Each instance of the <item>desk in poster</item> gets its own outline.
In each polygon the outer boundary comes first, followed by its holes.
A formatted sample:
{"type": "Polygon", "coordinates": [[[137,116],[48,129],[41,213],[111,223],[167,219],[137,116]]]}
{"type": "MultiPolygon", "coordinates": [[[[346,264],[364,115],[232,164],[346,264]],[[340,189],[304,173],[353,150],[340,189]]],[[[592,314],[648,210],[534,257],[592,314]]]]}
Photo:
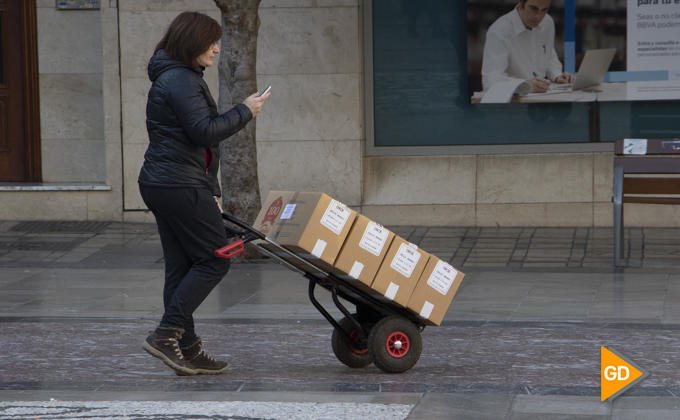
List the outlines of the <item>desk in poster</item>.
{"type": "MultiPolygon", "coordinates": [[[[576,91],[555,93],[539,94],[531,94],[524,96],[513,96],[511,103],[541,103],[564,102],[582,102],[627,101],[627,93],[626,82],[621,83],[605,83],[585,89],[576,91]]],[[[470,103],[480,103],[482,96],[482,92],[476,92],[470,103]]]]}

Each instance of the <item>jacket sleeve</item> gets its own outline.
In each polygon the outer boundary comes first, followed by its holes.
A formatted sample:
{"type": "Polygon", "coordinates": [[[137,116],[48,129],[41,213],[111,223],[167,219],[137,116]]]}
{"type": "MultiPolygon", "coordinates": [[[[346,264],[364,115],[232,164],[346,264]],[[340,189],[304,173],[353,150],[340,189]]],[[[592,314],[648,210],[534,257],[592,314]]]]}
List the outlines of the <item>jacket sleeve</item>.
{"type": "Polygon", "coordinates": [[[253,117],[248,107],[243,104],[239,104],[225,113],[214,118],[211,115],[211,109],[206,95],[210,95],[209,90],[203,88],[198,80],[193,77],[175,77],[170,83],[167,90],[168,102],[191,141],[198,146],[207,147],[217,147],[219,143],[242,129],[253,117]]]}

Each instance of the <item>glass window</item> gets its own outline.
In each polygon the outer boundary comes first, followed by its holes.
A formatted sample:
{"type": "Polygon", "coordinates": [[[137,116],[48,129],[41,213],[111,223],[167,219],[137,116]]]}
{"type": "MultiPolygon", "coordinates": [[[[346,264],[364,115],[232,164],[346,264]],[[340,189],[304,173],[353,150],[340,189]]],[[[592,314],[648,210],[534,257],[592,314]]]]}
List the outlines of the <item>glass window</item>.
{"type": "Polygon", "coordinates": [[[372,2],[374,143],[375,147],[403,146],[484,145],[609,142],[626,137],[644,138],[677,137],[680,130],[680,101],[571,103],[509,104],[469,104],[468,99],[468,67],[467,48],[468,28],[467,1],[435,0],[373,0],[372,2]]]}
{"type": "Polygon", "coordinates": [[[589,142],[589,103],[485,105],[469,104],[467,98],[467,5],[465,1],[435,0],[373,0],[373,39],[375,146],[414,146],[589,142]]]}

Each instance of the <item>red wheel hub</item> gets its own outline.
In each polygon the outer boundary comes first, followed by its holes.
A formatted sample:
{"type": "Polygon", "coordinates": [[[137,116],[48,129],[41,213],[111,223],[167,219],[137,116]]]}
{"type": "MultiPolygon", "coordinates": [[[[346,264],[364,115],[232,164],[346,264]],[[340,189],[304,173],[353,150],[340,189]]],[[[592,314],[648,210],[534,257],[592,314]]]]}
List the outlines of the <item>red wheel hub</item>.
{"type": "MultiPolygon", "coordinates": [[[[365,354],[368,350],[367,348],[361,349],[363,348],[357,348],[350,345],[350,348],[354,353],[359,354],[365,354]]],[[[357,342],[358,334],[356,329],[350,333],[350,338],[355,342],[357,342]]]]}
{"type": "Polygon", "coordinates": [[[407,335],[401,332],[393,332],[388,338],[386,342],[386,348],[388,352],[392,357],[399,358],[405,356],[409,349],[410,345],[407,335]]]}

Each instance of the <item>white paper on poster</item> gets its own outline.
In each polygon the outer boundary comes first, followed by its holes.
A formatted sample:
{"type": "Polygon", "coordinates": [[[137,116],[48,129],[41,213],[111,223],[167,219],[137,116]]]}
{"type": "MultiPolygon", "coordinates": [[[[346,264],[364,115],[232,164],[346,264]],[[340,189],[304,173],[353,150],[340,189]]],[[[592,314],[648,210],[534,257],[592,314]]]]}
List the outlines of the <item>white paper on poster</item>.
{"type": "Polygon", "coordinates": [[[647,152],[647,139],[624,139],[623,154],[645,155],[647,152]]]}
{"type": "Polygon", "coordinates": [[[427,301],[425,301],[425,302],[422,309],[420,313],[420,317],[427,319],[430,317],[432,312],[434,308],[433,304],[427,301]]]}
{"type": "Polygon", "coordinates": [[[481,103],[509,103],[514,95],[525,96],[529,94],[531,90],[531,85],[523,79],[513,79],[506,81],[498,82],[492,85],[484,94],[481,100],[481,103]]]}
{"type": "Polygon", "coordinates": [[[351,270],[350,271],[349,276],[353,278],[354,279],[358,279],[364,267],[364,264],[360,263],[359,261],[355,261],[351,270]]]}
{"type": "Polygon", "coordinates": [[[351,214],[351,210],[341,203],[336,200],[332,200],[321,219],[321,224],[329,229],[336,234],[339,235],[342,231],[347,222],[349,217],[351,214]]]}
{"type": "Polygon", "coordinates": [[[369,252],[376,256],[380,256],[389,236],[389,231],[373,222],[369,222],[360,242],[359,246],[369,252]]]}
{"type": "Polygon", "coordinates": [[[627,100],[671,100],[680,99],[680,80],[673,81],[630,81],[626,83],[627,93],[627,100]]]}
{"type": "Polygon", "coordinates": [[[421,256],[421,254],[406,244],[401,244],[399,249],[389,266],[407,278],[410,278],[421,256]]]}
{"type": "Polygon", "coordinates": [[[296,204],[289,204],[287,205],[286,205],[284,210],[281,215],[280,220],[287,220],[291,218],[296,207],[296,204]]]}
{"type": "Polygon", "coordinates": [[[399,285],[395,284],[396,283],[391,282],[384,296],[391,300],[394,300],[399,289],[399,285]]]}
{"type": "Polygon", "coordinates": [[[451,265],[440,260],[435,267],[427,282],[427,284],[438,292],[445,296],[448,292],[455,279],[457,272],[451,265]]]}

